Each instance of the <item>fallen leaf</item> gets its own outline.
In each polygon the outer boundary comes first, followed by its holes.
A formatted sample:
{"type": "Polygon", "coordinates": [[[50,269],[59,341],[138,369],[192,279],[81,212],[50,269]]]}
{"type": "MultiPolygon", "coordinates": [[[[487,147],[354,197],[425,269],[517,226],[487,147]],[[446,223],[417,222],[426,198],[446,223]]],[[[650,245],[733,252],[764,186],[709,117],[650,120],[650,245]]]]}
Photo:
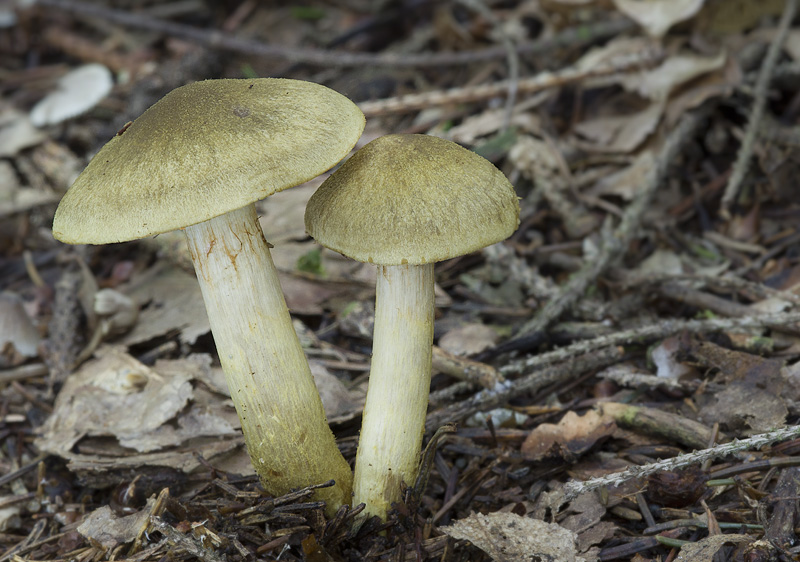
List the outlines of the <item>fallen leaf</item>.
{"type": "Polygon", "coordinates": [[[113,86],[113,79],[110,69],[98,63],[91,63],[75,68],[60,78],[54,91],[50,93],[33,107],[30,113],[30,120],[36,127],[42,127],[59,123],[86,112],[107,96],[113,86]]]}
{"type": "Polygon", "coordinates": [[[659,38],[664,35],[669,28],[676,23],[689,19],[699,11],[705,0],[613,0],[615,5],[619,10],[642,26],[650,36],[659,38]]]}
{"type": "Polygon", "coordinates": [[[0,369],[20,365],[28,359],[38,356],[38,346],[42,338],[25,309],[21,298],[14,293],[4,292],[0,294],[0,369]]]}
{"type": "Polygon", "coordinates": [[[662,471],[649,476],[646,491],[646,496],[650,502],[660,505],[675,508],[691,507],[710,489],[705,485],[709,478],[703,470],[695,465],[679,471],[662,471]]]}
{"type": "Polygon", "coordinates": [[[135,287],[127,294],[141,305],[138,322],[128,334],[118,341],[128,346],[139,344],[177,332],[182,343],[194,344],[198,337],[209,332],[210,328],[199,285],[195,276],[174,265],[163,267],[155,267],[132,281],[135,287]]]}
{"type": "Polygon", "coordinates": [[[260,222],[266,238],[269,242],[277,247],[283,243],[289,241],[303,240],[307,237],[304,220],[305,208],[309,199],[326,177],[320,176],[304,184],[276,193],[257,203],[257,207],[261,215],[260,222]]]}
{"type": "Polygon", "coordinates": [[[753,538],[746,535],[734,534],[727,534],[723,535],[712,535],[693,542],[686,543],[681,547],[679,555],[675,558],[676,562],[713,562],[718,551],[726,544],[739,544],[752,542],[753,538]]]}
{"type": "Polygon", "coordinates": [[[45,133],[34,127],[28,115],[23,113],[12,107],[4,105],[0,111],[0,157],[15,157],[21,150],[35,146],[44,141],[47,137],[45,133]]]}
{"type": "Polygon", "coordinates": [[[330,372],[324,365],[317,361],[310,360],[309,365],[318,391],[322,400],[326,417],[330,420],[345,417],[351,417],[354,413],[363,409],[364,397],[356,392],[351,392],[340,379],[330,372]]]}
{"type": "Polygon", "coordinates": [[[473,355],[493,346],[498,342],[499,338],[497,331],[486,325],[479,323],[467,323],[449,331],[439,339],[439,346],[443,349],[455,355],[464,356],[468,356],[473,355]]]}
{"type": "Polygon", "coordinates": [[[594,196],[613,195],[621,197],[627,201],[632,200],[654,171],[655,159],[651,150],[641,150],[629,165],[615,172],[603,176],[590,190],[590,194],[594,196]]]}
{"type": "Polygon", "coordinates": [[[719,69],[723,67],[727,58],[725,52],[721,52],[713,57],[706,57],[690,53],[672,55],[655,68],[640,73],[627,76],[621,80],[622,85],[629,91],[634,92],[644,97],[655,101],[668,97],[677,87],[703,75],[719,69]]]}
{"type": "Polygon", "coordinates": [[[496,512],[487,515],[476,513],[449,526],[440,528],[444,533],[456,539],[467,540],[488,554],[494,560],[501,562],[529,562],[537,559],[564,562],[581,562],[585,559],[578,556],[576,546],[577,534],[554,523],[549,523],[507,512],[496,512]]]}
{"type": "MultiPolygon", "coordinates": [[[[197,369],[205,362],[207,368],[209,359],[192,358],[173,361],[182,367],[160,372],[146,366],[119,348],[107,347],[97,351],[103,356],[86,363],[67,379],[55,402],[54,411],[42,428],[42,435],[37,441],[37,446],[44,451],[64,457],[81,438],[88,436],[113,436],[121,440],[134,440],[156,430],[177,415],[193,397],[192,371],[197,369]]],[[[153,449],[138,440],[140,452],[153,449]]]]}
{"type": "Polygon", "coordinates": [[[715,382],[724,386],[721,390],[707,397],[707,403],[701,406],[700,417],[710,423],[718,422],[724,427],[735,429],[746,427],[759,432],[783,426],[789,413],[783,397],[784,379],[784,361],[777,359],[768,359],[740,351],[727,349],[711,342],[692,340],[686,350],[694,360],[703,366],[718,369],[715,382]]]}
{"type": "Polygon", "coordinates": [[[591,410],[581,417],[572,411],[567,412],[558,424],[542,424],[536,427],[527,437],[521,447],[521,454],[528,460],[539,461],[545,459],[563,459],[571,463],[596,444],[599,440],[609,437],[617,427],[611,417],[598,414],[595,410],[591,410]]]}
{"type": "Polygon", "coordinates": [[[128,543],[136,539],[149,519],[155,499],[149,498],[144,508],[136,513],[122,517],[117,517],[107,504],[89,514],[77,528],[80,534],[98,544],[107,551],[111,550],[119,545],[128,543]]]}
{"type": "Polygon", "coordinates": [[[575,125],[575,132],[590,142],[581,144],[588,150],[599,152],[618,152],[627,153],[631,152],[642,144],[648,136],[654,132],[660,121],[664,107],[664,101],[654,102],[639,110],[632,113],[620,114],[590,118],[575,125]]]}

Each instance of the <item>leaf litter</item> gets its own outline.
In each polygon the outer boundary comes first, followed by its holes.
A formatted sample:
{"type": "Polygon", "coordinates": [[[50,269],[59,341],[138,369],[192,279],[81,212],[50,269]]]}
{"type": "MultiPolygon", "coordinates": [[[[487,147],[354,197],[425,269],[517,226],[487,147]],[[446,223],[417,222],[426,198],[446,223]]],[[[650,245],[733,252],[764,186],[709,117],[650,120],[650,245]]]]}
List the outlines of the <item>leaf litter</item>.
{"type": "MultiPolygon", "coordinates": [[[[768,48],[781,37],[781,18],[796,2],[624,1],[550,1],[502,5],[461,3],[403,9],[354,2],[300,11],[248,2],[215,11],[168,2],[172,27],[165,28],[154,5],[136,14],[104,1],[91,21],[113,21],[116,30],[91,24],[80,1],[65,20],[62,6],[20,9],[35,25],[9,24],[15,40],[2,42],[4,83],[0,114],[1,289],[6,304],[0,382],[0,559],[346,560],[709,559],[797,555],[795,527],[799,350],[797,201],[790,184],[796,167],[796,29],[789,29],[763,100],[755,81],[768,48]],[[322,82],[351,96],[370,115],[364,140],[395,132],[424,132],[453,139],[489,157],[510,177],[522,201],[521,230],[502,245],[437,266],[436,344],[427,440],[445,423],[461,424],[422,459],[428,486],[411,489],[386,524],[360,520],[357,508],[346,508],[328,521],[306,488],[275,499],[262,493],[249,465],[181,232],[114,247],[66,250],[49,233],[54,205],[99,146],[171,88],[202,78],[280,75],[322,82]],[[76,63],[102,64],[116,73],[112,90],[84,113],[38,130],[27,114],[76,63]],[[117,325],[107,296],[130,299],[139,314],[117,325]],[[766,103],[753,146],[740,147],[756,103],[766,103]],[[749,169],[737,191],[721,200],[736,161],[745,158],[749,169]]],[[[305,235],[302,210],[321,178],[278,195],[259,207],[291,311],[340,447],[348,460],[354,459],[369,365],[374,270],[320,249],[305,235]]]]}

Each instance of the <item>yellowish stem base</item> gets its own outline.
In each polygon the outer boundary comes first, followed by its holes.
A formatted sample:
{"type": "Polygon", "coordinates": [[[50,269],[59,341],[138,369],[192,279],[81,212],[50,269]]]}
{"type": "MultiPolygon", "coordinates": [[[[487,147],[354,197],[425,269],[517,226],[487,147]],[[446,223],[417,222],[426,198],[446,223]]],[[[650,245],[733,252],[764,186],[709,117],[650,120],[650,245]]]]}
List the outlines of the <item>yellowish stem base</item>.
{"type": "Polygon", "coordinates": [[[189,247],[201,287],[214,338],[232,398],[240,418],[249,454],[265,489],[272,495],[281,495],[293,489],[336,479],[336,486],[318,491],[315,499],[326,500],[329,514],[350,501],[352,475],[348,464],[339,451],[326,420],[322,404],[306,359],[295,333],[268,247],[256,215],[255,207],[251,205],[185,229],[189,247]]]}

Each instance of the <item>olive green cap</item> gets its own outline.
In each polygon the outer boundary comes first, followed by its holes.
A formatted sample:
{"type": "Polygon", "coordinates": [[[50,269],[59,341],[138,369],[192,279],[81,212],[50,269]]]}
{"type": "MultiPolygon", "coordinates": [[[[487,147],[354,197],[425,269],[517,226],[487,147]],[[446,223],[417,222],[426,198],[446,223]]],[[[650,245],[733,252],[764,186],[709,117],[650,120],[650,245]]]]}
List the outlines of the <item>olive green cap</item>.
{"type": "Polygon", "coordinates": [[[356,260],[384,265],[418,264],[431,263],[466,254],[505,239],[515,231],[519,223],[519,202],[512,185],[496,167],[484,158],[452,142],[431,135],[385,135],[364,146],[325,181],[310,199],[306,209],[305,222],[308,233],[323,245],[356,260]]]}
{"type": "Polygon", "coordinates": [[[162,98],[107,143],[90,162],[60,202],[54,218],[53,232],[56,239],[69,243],[99,244],[131,240],[183,228],[238,209],[272,194],[304,182],[328,170],[348,154],[362,133],[366,119],[356,105],[340,94],[322,85],[296,80],[263,78],[210,80],[179,87],[162,98]]]}

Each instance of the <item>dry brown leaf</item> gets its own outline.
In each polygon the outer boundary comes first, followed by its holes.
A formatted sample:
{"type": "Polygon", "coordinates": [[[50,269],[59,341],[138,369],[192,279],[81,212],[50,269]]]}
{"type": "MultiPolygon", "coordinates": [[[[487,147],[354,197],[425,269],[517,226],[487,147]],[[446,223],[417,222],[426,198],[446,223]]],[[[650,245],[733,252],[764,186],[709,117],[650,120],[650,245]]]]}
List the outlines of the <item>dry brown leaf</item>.
{"type": "Polygon", "coordinates": [[[699,11],[705,0],[613,0],[617,8],[644,28],[648,34],[654,37],[661,37],[674,24],[692,17],[699,11]]]}
{"type": "Polygon", "coordinates": [[[589,193],[594,196],[611,195],[619,196],[628,201],[632,200],[653,172],[655,164],[655,159],[652,150],[642,150],[629,165],[614,173],[604,175],[592,188],[589,193]]]}
{"type": "Polygon", "coordinates": [[[350,391],[340,379],[334,375],[322,364],[317,361],[310,360],[309,365],[318,391],[323,403],[325,414],[328,420],[351,417],[356,413],[362,410],[365,396],[358,392],[350,391]]]}
{"type": "Polygon", "coordinates": [[[276,247],[285,242],[305,239],[307,236],[305,231],[304,214],[308,200],[326,177],[320,176],[302,185],[276,193],[257,203],[262,229],[267,240],[276,247]]]}
{"type": "Polygon", "coordinates": [[[784,379],[783,361],[778,359],[768,359],[747,353],[728,349],[710,342],[700,341],[692,341],[687,350],[695,360],[704,366],[717,369],[716,383],[724,385],[723,389],[708,397],[708,402],[701,409],[701,417],[708,423],[718,422],[724,427],[735,429],[747,427],[760,432],[782,426],[785,422],[788,411],[783,397],[784,379]]]}
{"type": "Polygon", "coordinates": [[[155,267],[131,282],[136,286],[127,294],[141,305],[139,320],[132,330],[119,341],[129,346],[145,342],[175,332],[179,332],[179,338],[183,343],[194,344],[198,337],[209,332],[210,328],[199,285],[195,276],[174,265],[163,267],[155,267]]]}
{"type": "Polygon", "coordinates": [[[542,521],[505,512],[497,512],[486,515],[473,514],[446,527],[440,528],[444,533],[456,539],[467,540],[491,556],[493,560],[501,562],[529,562],[533,559],[554,560],[561,562],[583,562],[585,558],[578,556],[576,546],[577,534],[553,523],[546,523],[542,521]]]}
{"type": "Polygon", "coordinates": [[[101,351],[101,357],[85,364],[68,378],[56,401],[54,411],[43,427],[37,446],[43,450],[69,459],[74,445],[84,437],[114,436],[122,446],[142,452],[148,452],[180,444],[191,438],[210,435],[217,436],[237,434],[238,423],[231,407],[211,398],[207,392],[199,394],[203,398],[196,401],[191,382],[197,372],[210,369],[210,357],[196,355],[182,360],[160,361],[151,369],[118,348],[105,347],[101,351]],[[177,418],[177,428],[164,424],[177,418]],[[185,409],[191,400],[191,408],[185,409]]]}
{"type": "Polygon", "coordinates": [[[638,94],[654,101],[666,98],[679,86],[701,76],[722,68],[727,60],[725,52],[720,52],[716,57],[706,57],[690,53],[672,55],[664,61],[656,68],[622,78],[621,83],[627,90],[638,94]]]}
{"type": "Polygon", "coordinates": [[[495,345],[499,339],[498,332],[485,324],[475,323],[467,323],[449,331],[440,338],[439,345],[442,349],[459,356],[467,356],[477,354],[486,349],[495,345]]]}
{"type": "Polygon", "coordinates": [[[155,499],[151,497],[144,508],[136,513],[123,517],[117,517],[110,507],[105,505],[97,509],[85,517],[82,523],[77,527],[77,531],[86,538],[91,539],[93,543],[98,544],[107,551],[136,539],[144,526],[148,521],[155,499]]]}
{"type": "Polygon", "coordinates": [[[590,410],[583,416],[579,416],[570,410],[558,424],[541,424],[531,432],[521,446],[522,455],[527,459],[536,461],[547,459],[559,458],[571,462],[594,446],[597,441],[610,436],[616,428],[616,424],[611,417],[598,414],[595,410],[590,410]]]}
{"type": "Polygon", "coordinates": [[[664,101],[658,101],[647,105],[644,109],[628,114],[620,114],[590,118],[575,125],[576,133],[588,140],[588,143],[580,143],[585,149],[597,152],[615,152],[630,153],[642,144],[656,129],[660,121],[664,107],[664,101]]]}
{"type": "Polygon", "coordinates": [[[679,555],[675,558],[676,562],[713,562],[718,551],[726,544],[739,544],[752,542],[753,538],[746,535],[736,534],[727,534],[723,535],[712,535],[694,542],[688,543],[682,546],[679,555]]]}

